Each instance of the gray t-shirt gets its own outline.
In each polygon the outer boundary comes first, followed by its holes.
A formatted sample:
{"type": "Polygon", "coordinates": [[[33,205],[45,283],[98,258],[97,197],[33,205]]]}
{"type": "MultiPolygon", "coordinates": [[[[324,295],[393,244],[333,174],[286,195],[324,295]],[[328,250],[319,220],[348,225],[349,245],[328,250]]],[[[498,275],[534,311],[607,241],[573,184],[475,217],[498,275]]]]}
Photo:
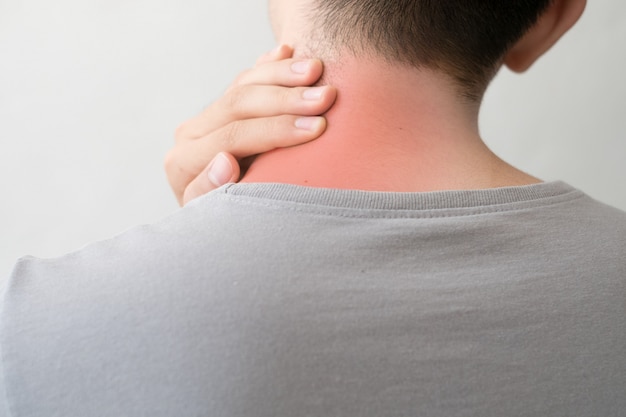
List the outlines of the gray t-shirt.
{"type": "Polygon", "coordinates": [[[273,184],[231,184],[199,199],[159,223],[140,227],[55,260],[21,259],[16,266],[2,301],[0,416],[83,416],[347,417],[442,416],[626,416],[626,214],[595,201],[562,182],[478,191],[419,193],[381,193],[319,189],[273,184]]]}

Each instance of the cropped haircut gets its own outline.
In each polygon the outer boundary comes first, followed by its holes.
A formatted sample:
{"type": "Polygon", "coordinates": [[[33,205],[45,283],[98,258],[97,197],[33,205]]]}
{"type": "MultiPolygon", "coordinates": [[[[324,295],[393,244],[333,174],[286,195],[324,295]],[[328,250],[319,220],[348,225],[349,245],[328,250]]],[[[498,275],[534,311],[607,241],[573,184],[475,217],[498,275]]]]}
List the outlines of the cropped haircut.
{"type": "Polygon", "coordinates": [[[347,48],[355,53],[373,52],[392,62],[405,64],[418,68],[430,68],[444,72],[456,81],[462,95],[473,101],[479,100],[506,53],[537,21],[550,4],[552,0],[315,0],[314,22],[321,35],[320,41],[335,48],[347,48]]]}

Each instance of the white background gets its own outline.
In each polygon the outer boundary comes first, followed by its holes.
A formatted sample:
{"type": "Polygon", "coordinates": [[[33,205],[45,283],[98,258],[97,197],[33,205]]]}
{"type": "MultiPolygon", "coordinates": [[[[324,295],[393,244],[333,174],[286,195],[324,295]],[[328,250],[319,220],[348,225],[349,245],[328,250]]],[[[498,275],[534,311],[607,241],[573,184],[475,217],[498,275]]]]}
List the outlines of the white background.
{"type": "MultiPolygon", "coordinates": [[[[174,127],[218,97],[235,75],[253,63],[256,56],[274,46],[268,25],[265,0],[52,0],[0,0],[0,281],[8,275],[17,257],[27,254],[48,257],[74,250],[93,240],[107,238],[137,224],[155,221],[177,208],[162,170],[162,158],[171,145],[174,127]]],[[[626,209],[626,163],[626,122],[624,102],[626,98],[626,3],[614,0],[591,0],[582,22],[546,57],[524,77],[502,72],[489,92],[482,116],[482,134],[494,151],[522,169],[546,180],[562,179],[609,204],[626,209]]]]}

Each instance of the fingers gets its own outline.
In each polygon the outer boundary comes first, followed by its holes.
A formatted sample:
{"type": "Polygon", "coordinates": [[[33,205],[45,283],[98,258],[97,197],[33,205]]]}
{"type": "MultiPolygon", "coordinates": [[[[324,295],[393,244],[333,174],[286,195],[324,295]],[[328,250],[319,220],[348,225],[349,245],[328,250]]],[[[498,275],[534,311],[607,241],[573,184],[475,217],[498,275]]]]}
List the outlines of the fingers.
{"type": "Polygon", "coordinates": [[[270,117],[285,114],[295,114],[305,116],[319,115],[325,113],[332,105],[336,98],[336,89],[330,86],[286,88],[275,86],[246,85],[237,88],[216,102],[198,123],[197,128],[199,133],[211,132],[234,121],[255,118],[270,117]]]}
{"type": "Polygon", "coordinates": [[[289,58],[293,56],[294,49],[290,46],[286,45],[280,45],[271,51],[263,55],[257,60],[256,65],[257,66],[268,62],[277,61],[289,58]]]}
{"type": "Polygon", "coordinates": [[[254,155],[282,147],[298,145],[319,137],[326,128],[326,120],[319,116],[327,112],[335,102],[337,95],[336,88],[329,86],[311,87],[322,77],[323,67],[321,61],[314,59],[293,59],[293,48],[283,45],[259,59],[254,67],[240,75],[223,96],[197,116],[183,123],[176,131],[176,144],[165,158],[165,168],[168,179],[176,197],[181,205],[227,182],[238,181],[241,168],[251,161],[254,155]]]}
{"type": "MultiPolygon", "coordinates": [[[[196,139],[236,119],[242,114],[257,114],[263,117],[281,114],[298,114],[302,106],[302,102],[293,98],[302,94],[302,90],[289,93],[289,87],[306,86],[313,84],[320,78],[324,67],[319,60],[308,60],[302,61],[284,60],[279,62],[272,62],[257,67],[244,73],[222,97],[197,116],[185,122],[176,130],[175,137],[177,141],[196,139]],[[271,109],[267,106],[268,102],[272,104],[271,109]]],[[[325,112],[334,101],[335,89],[322,96],[322,101],[319,105],[319,114],[325,112]]],[[[307,100],[310,108],[312,104],[311,100],[307,100]]]]}
{"type": "Polygon", "coordinates": [[[238,162],[231,154],[224,152],[219,152],[216,156],[209,164],[187,187],[184,192],[182,204],[185,205],[192,200],[209,192],[225,184],[238,181],[240,174],[240,170],[238,162]]]}
{"type": "Polygon", "coordinates": [[[290,87],[306,85],[311,85],[319,80],[323,72],[323,63],[317,59],[285,59],[277,62],[269,62],[243,72],[236,78],[233,86],[249,84],[274,85],[278,85],[290,87]]]}
{"type": "Polygon", "coordinates": [[[267,118],[242,120],[230,124],[218,130],[206,140],[200,140],[193,142],[199,152],[203,152],[204,146],[211,147],[216,146],[240,158],[269,151],[273,149],[293,146],[305,143],[320,136],[326,130],[326,118],[318,116],[309,117],[305,116],[282,115],[267,118]],[[210,145],[205,145],[210,141],[210,145]]]}
{"type": "Polygon", "coordinates": [[[306,117],[290,115],[277,116],[236,121],[216,130],[208,135],[199,139],[178,144],[167,155],[165,161],[165,169],[170,185],[180,204],[184,202],[185,189],[205,168],[218,152],[226,152],[237,158],[241,158],[269,151],[276,148],[292,146],[308,142],[320,136],[326,130],[326,120],[322,117],[306,117]]]}

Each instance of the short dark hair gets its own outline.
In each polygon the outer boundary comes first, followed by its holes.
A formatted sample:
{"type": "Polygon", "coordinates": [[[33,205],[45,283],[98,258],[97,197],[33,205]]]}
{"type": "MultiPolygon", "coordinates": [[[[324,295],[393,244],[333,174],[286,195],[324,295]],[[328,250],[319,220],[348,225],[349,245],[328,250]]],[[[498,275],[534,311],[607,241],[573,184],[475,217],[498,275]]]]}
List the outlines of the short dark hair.
{"type": "Polygon", "coordinates": [[[458,84],[463,95],[472,100],[479,100],[505,54],[535,23],[550,4],[552,0],[316,0],[315,25],[321,30],[323,41],[349,48],[354,51],[372,51],[389,60],[417,67],[425,67],[443,71],[451,76],[458,84]]]}

